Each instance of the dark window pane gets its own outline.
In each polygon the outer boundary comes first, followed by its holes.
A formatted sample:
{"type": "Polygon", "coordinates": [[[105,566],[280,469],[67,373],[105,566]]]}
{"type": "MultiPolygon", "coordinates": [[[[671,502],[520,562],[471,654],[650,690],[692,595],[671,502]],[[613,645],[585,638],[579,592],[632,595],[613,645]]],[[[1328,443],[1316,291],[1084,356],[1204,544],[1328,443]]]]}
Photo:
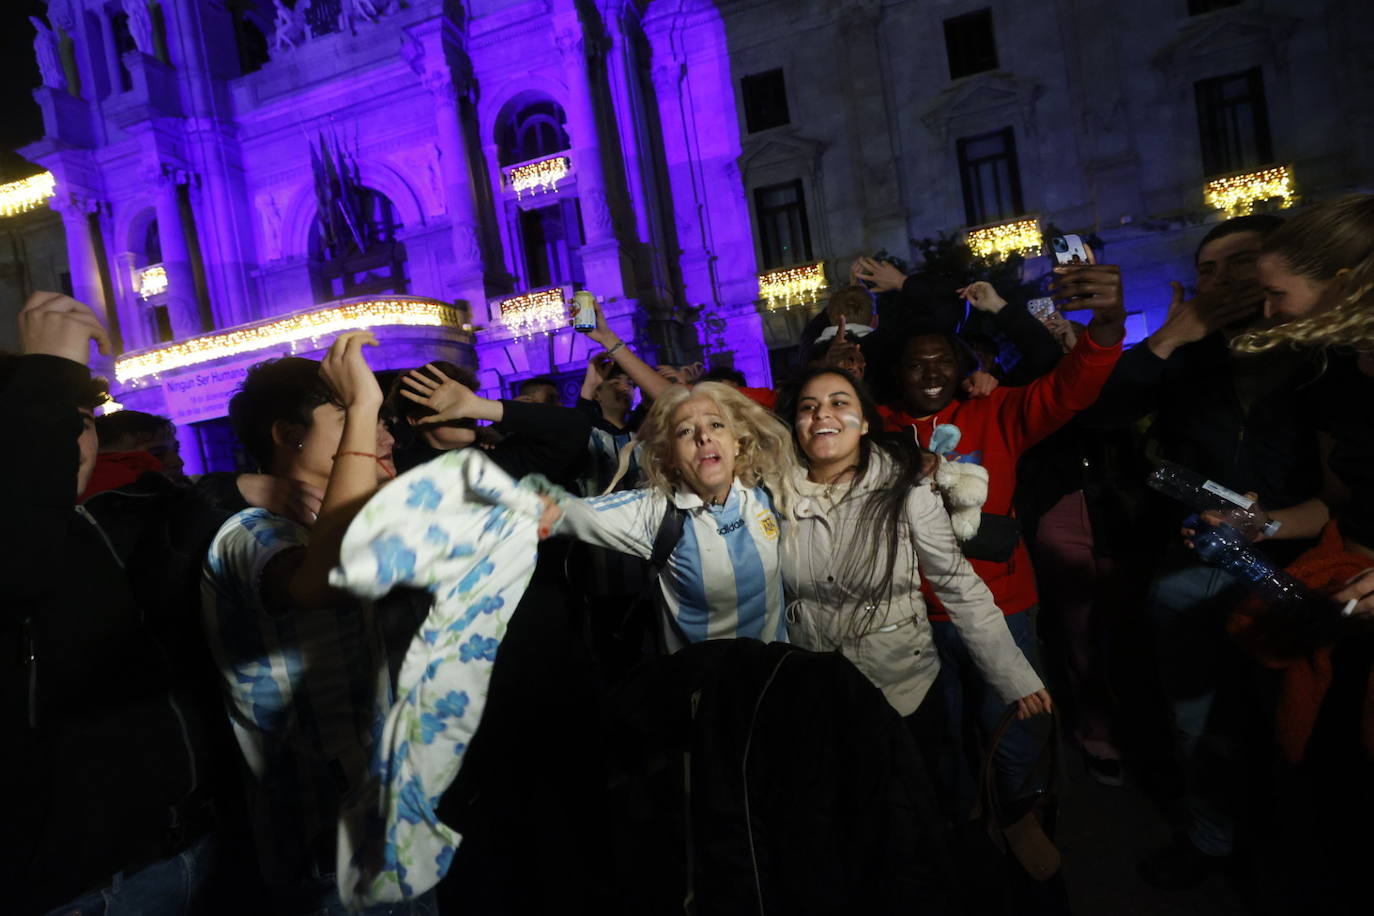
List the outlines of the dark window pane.
{"type": "Polygon", "coordinates": [[[1194,16],[1220,9],[1238,5],[1243,0],[1188,0],[1188,15],[1194,16]]]}
{"type": "Polygon", "coordinates": [[[748,134],[791,123],[782,68],[743,77],[741,85],[748,134]]]}
{"type": "Polygon", "coordinates": [[[810,236],[801,181],[797,180],[784,184],[758,188],[754,193],[762,256],[762,269],[767,270],[808,263],[813,260],[810,236]]]}
{"type": "Polygon", "coordinates": [[[110,18],[116,53],[119,75],[120,91],[129,91],[132,87],[132,78],[123,58],[126,53],[137,49],[128,25],[128,16],[124,13],[120,12],[111,14],[110,18]]]}
{"type": "Polygon", "coordinates": [[[174,340],[174,335],[167,307],[159,305],[153,307],[153,311],[158,338],[159,342],[170,342],[174,340]]]}
{"type": "Polygon", "coordinates": [[[1013,133],[1011,127],[989,134],[960,139],[957,145],[960,172],[966,211],[967,225],[978,226],[1020,215],[1024,212],[1013,133]]]}
{"type": "Polygon", "coordinates": [[[525,105],[497,125],[498,158],[502,166],[516,164],[538,159],[569,149],[570,141],[564,128],[565,118],[564,110],[550,99],[525,105]]]}
{"type": "Polygon", "coordinates": [[[944,20],[944,31],[951,78],[955,79],[972,74],[998,68],[998,60],[993,32],[991,10],[982,10],[944,20]]]}
{"type": "Polygon", "coordinates": [[[1271,163],[1273,156],[1261,70],[1256,68],[1244,72],[1199,81],[1195,86],[1204,174],[1215,175],[1271,163]]]}

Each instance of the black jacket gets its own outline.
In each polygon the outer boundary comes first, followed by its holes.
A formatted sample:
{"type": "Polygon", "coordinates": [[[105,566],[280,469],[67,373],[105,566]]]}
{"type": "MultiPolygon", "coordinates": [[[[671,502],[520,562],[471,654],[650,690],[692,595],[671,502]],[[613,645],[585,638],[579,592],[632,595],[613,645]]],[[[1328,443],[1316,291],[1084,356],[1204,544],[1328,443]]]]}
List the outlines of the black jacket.
{"type": "Polygon", "coordinates": [[[202,809],[199,757],[205,747],[195,706],[176,690],[172,661],[108,539],[89,513],[74,506],[80,421],[75,392],[89,376],[85,367],[59,357],[19,356],[17,368],[0,391],[0,415],[5,416],[12,439],[2,453],[6,543],[0,551],[0,582],[5,590],[0,625],[0,655],[5,733],[15,742],[12,753],[19,772],[11,787],[3,854],[8,903],[19,912],[42,911],[105,884],[114,873],[173,855],[193,839],[176,823],[194,819],[202,809]]]}
{"type": "MultiPolygon", "coordinates": [[[[516,480],[530,473],[540,473],[560,484],[575,480],[578,463],[585,456],[591,424],[581,411],[549,405],[535,404],[513,400],[503,400],[503,417],[500,426],[505,436],[487,455],[516,480]]],[[[443,450],[432,449],[417,432],[412,443],[405,448],[396,450],[397,471],[403,472],[441,455],[443,450]]]]}
{"type": "MultiPolygon", "coordinates": [[[[1292,353],[1279,352],[1257,356],[1235,356],[1220,332],[1179,348],[1166,360],[1159,359],[1144,341],[1124,353],[1093,407],[1079,416],[1083,424],[1120,428],[1155,412],[1151,434],[1158,442],[1163,457],[1192,469],[1237,492],[1256,491],[1267,508],[1286,507],[1317,495],[1320,484],[1320,468],[1312,416],[1301,408],[1318,368],[1292,353]],[[1249,404],[1241,401],[1237,368],[1242,360],[1254,360],[1245,373],[1256,380],[1249,404]]],[[[1302,542],[1267,541],[1264,547],[1285,563],[1306,545],[1302,542]]],[[[1166,511],[1174,524],[1188,512],[1176,504],[1166,511]]]]}

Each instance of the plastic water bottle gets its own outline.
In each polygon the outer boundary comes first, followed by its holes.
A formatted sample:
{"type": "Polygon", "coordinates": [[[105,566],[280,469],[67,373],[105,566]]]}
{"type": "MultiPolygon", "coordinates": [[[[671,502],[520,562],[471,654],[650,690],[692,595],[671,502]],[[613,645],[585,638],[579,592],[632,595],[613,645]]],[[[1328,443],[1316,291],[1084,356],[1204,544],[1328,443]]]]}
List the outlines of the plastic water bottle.
{"type": "Polygon", "coordinates": [[[1236,529],[1228,525],[1213,526],[1205,522],[1197,515],[1191,515],[1182,524],[1196,533],[1192,537],[1193,549],[1201,560],[1208,565],[1228,572],[1267,604],[1295,610],[1314,601],[1314,597],[1304,584],[1276,567],[1236,529]]]}
{"type": "Polygon", "coordinates": [[[1225,524],[1240,531],[1251,541],[1260,534],[1271,538],[1279,530],[1281,523],[1268,517],[1253,500],[1231,490],[1183,466],[1164,461],[1147,479],[1148,485],[1160,493],[1184,503],[1197,512],[1215,512],[1225,524]]]}

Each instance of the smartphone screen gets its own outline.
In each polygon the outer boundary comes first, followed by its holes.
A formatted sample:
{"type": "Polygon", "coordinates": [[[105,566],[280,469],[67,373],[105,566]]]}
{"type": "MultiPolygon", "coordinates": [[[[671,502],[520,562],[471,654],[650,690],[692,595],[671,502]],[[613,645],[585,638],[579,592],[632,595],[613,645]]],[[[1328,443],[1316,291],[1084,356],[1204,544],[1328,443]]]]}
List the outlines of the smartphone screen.
{"type": "Polygon", "coordinates": [[[1042,321],[1055,311],[1055,305],[1052,297],[1041,297],[1028,300],[1026,306],[1029,313],[1034,317],[1042,321]]]}
{"type": "Polygon", "coordinates": [[[1092,264],[1094,261],[1090,251],[1077,234],[1069,234],[1062,236],[1053,236],[1049,241],[1050,253],[1057,265],[1084,264],[1092,264]]]}

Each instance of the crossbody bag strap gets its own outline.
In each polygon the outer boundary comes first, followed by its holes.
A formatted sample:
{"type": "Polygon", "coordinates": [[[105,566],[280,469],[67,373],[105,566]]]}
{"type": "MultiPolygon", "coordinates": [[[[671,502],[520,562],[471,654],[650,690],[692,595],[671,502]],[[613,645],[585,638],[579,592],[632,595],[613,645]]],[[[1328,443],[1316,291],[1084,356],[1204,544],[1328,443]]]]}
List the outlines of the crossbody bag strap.
{"type": "MultiPolygon", "coordinates": [[[[979,788],[975,816],[986,815],[999,825],[1004,823],[995,781],[995,751],[1016,718],[1017,708],[1014,704],[1009,706],[991,737],[984,755],[978,784],[979,788]]],[[[1027,774],[1020,788],[1023,789],[1042,773],[1047,795],[1058,791],[1060,729],[1061,725],[1058,707],[1051,707],[1049,733],[1034,765],[1027,774]]]]}

